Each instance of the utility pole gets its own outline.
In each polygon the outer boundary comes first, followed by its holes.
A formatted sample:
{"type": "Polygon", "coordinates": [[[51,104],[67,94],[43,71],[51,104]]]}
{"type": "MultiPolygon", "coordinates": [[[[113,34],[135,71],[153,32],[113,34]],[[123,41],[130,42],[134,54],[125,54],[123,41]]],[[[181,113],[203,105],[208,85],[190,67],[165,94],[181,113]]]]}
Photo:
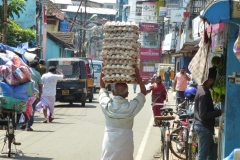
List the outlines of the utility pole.
{"type": "MultiPolygon", "coordinates": [[[[79,5],[78,9],[76,13],[73,21],[70,29],[69,32],[71,32],[74,24],[76,20],[76,18],[78,14],[80,7],[81,9],[81,5],[83,1],[84,0],[81,0],[80,4],[79,5]]],[[[85,10],[86,10],[86,9],[85,8],[85,10]]]]}
{"type": "MultiPolygon", "coordinates": [[[[79,31],[79,53],[78,58],[79,56],[82,57],[82,50],[81,52],[82,48],[82,28],[80,28],[79,31]]],[[[80,14],[80,24],[82,27],[83,22],[82,24],[82,9],[81,7],[80,14]]]]}
{"type": "MultiPolygon", "coordinates": [[[[85,11],[83,12],[85,12],[84,17],[84,24],[83,26],[85,29],[86,25],[86,19],[87,11],[86,13],[87,0],[84,0],[85,7],[85,11]]],[[[82,44],[84,44],[86,36],[86,30],[84,30],[83,33],[83,37],[82,44]]]]}
{"type": "Polygon", "coordinates": [[[3,14],[2,21],[2,43],[5,44],[6,44],[6,40],[7,26],[7,18],[8,14],[7,16],[8,5],[8,1],[7,0],[3,0],[3,7],[2,14],[3,12],[2,16],[3,14]]]}

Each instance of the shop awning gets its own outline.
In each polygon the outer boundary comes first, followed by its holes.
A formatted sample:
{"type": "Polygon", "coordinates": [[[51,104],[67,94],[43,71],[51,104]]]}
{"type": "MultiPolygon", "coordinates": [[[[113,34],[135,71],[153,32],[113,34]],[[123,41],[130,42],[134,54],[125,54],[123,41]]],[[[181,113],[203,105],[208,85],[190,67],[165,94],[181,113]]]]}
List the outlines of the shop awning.
{"type": "Polygon", "coordinates": [[[192,57],[193,53],[195,54],[198,50],[199,48],[198,44],[199,42],[197,41],[195,42],[185,42],[182,47],[178,52],[171,54],[172,57],[179,57],[183,56],[192,57]]]}
{"type": "Polygon", "coordinates": [[[219,22],[228,23],[230,20],[230,1],[228,0],[218,0],[213,2],[207,7],[206,8],[201,15],[201,16],[205,18],[209,23],[214,24],[221,23],[219,22]]]}

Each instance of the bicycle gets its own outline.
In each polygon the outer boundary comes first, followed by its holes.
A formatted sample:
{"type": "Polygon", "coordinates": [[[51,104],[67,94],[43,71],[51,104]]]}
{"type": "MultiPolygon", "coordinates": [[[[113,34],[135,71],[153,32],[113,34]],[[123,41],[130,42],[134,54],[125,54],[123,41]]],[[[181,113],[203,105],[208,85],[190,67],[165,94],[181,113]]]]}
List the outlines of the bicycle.
{"type": "Polygon", "coordinates": [[[171,144],[170,150],[176,157],[180,159],[184,159],[188,160],[195,159],[197,154],[197,136],[193,129],[194,123],[194,119],[192,119],[194,115],[193,112],[189,112],[189,109],[183,109],[182,110],[181,105],[179,105],[179,109],[180,109],[178,113],[179,116],[179,120],[173,122],[177,124],[177,129],[173,130],[170,136],[171,144]],[[176,151],[174,150],[172,142],[175,142],[176,144],[176,151]],[[185,150],[185,154],[181,154],[184,152],[185,150]]]}
{"type": "Polygon", "coordinates": [[[1,153],[3,154],[7,154],[9,158],[11,155],[12,154],[16,154],[17,152],[16,145],[21,145],[21,143],[15,141],[15,138],[14,131],[16,128],[16,112],[13,110],[12,110],[1,108],[0,111],[0,119],[2,119],[0,123],[1,125],[5,126],[6,130],[6,134],[4,140],[4,144],[1,153]],[[12,144],[14,144],[15,145],[16,153],[13,153],[12,150],[12,144]],[[7,148],[7,152],[3,152],[3,150],[5,146],[8,142],[7,148]]]}
{"type": "MultiPolygon", "coordinates": [[[[160,128],[161,126],[161,144],[162,142],[161,149],[161,156],[163,160],[167,160],[169,159],[169,155],[170,137],[170,120],[174,120],[176,118],[173,115],[173,109],[171,108],[167,108],[165,107],[160,109],[161,113],[161,116],[155,116],[154,118],[157,123],[160,128]],[[169,115],[170,113],[170,117],[169,115]],[[167,131],[167,135],[166,133],[167,131]]],[[[153,105],[163,105],[167,106],[167,104],[156,103],[153,105]]]]}

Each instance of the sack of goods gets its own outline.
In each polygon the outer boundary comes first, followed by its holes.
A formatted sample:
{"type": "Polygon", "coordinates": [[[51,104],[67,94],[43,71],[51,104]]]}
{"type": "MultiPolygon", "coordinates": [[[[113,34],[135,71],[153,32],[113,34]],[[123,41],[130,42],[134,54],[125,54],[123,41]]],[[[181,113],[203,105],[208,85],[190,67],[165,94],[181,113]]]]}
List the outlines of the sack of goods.
{"type": "Polygon", "coordinates": [[[104,36],[102,56],[103,60],[103,66],[104,64],[103,71],[104,75],[103,80],[106,84],[113,83],[121,83],[136,84],[138,83],[136,77],[134,77],[135,73],[134,66],[138,66],[139,53],[140,43],[138,42],[139,36],[138,27],[135,23],[129,22],[107,22],[104,26],[104,36]]]}
{"type": "Polygon", "coordinates": [[[31,79],[31,71],[28,66],[24,63],[20,57],[13,52],[11,51],[6,50],[6,53],[0,53],[0,74],[2,78],[2,81],[0,81],[1,94],[0,97],[0,109],[2,108],[7,109],[14,110],[17,112],[24,112],[27,110],[26,114],[29,115],[33,112],[31,112],[32,104],[30,103],[32,99],[35,99],[35,96],[38,92],[38,90],[34,88],[35,84],[31,79]]]}

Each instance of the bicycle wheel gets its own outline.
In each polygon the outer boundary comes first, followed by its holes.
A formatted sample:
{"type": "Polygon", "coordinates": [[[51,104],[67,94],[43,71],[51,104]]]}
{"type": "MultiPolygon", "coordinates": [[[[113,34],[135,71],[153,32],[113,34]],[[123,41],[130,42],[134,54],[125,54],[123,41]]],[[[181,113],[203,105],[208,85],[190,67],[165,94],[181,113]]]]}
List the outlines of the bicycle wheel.
{"type": "Polygon", "coordinates": [[[164,152],[164,160],[169,160],[169,151],[170,141],[165,141],[164,152]]]}
{"type": "Polygon", "coordinates": [[[182,143],[184,143],[182,137],[183,135],[181,127],[180,127],[176,129],[171,132],[170,137],[170,144],[169,148],[173,154],[175,156],[180,159],[185,160],[186,158],[186,156],[184,152],[185,150],[184,144],[182,143]]]}
{"type": "Polygon", "coordinates": [[[162,160],[165,160],[165,154],[164,150],[165,146],[165,130],[166,129],[162,128],[161,133],[161,139],[162,143],[161,150],[161,154],[162,160]]]}
{"type": "Polygon", "coordinates": [[[8,157],[12,156],[11,155],[11,145],[13,141],[14,135],[12,134],[8,134],[8,157]]]}
{"type": "Polygon", "coordinates": [[[13,143],[14,135],[14,126],[12,121],[13,113],[12,115],[11,113],[10,118],[8,116],[7,120],[8,119],[7,131],[8,143],[8,157],[12,156],[11,155],[11,144],[13,143]]]}

